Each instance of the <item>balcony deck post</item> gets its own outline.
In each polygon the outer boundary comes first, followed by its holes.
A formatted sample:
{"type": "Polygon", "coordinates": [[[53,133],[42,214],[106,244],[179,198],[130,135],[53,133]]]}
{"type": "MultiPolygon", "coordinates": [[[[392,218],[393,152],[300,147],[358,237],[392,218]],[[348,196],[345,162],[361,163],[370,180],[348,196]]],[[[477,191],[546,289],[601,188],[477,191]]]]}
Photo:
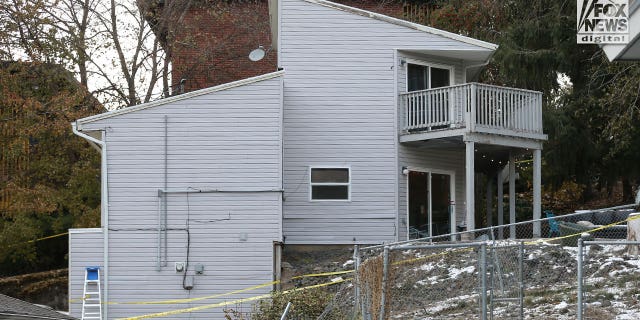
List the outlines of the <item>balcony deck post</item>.
{"type": "MultiPolygon", "coordinates": [[[[487,179],[486,188],[487,188],[486,193],[486,204],[487,208],[486,215],[486,219],[487,227],[492,227],[494,226],[493,221],[493,180],[494,176],[488,175],[487,179]]],[[[491,236],[491,239],[493,239],[493,236],[491,236]]]]}
{"type": "MultiPolygon", "coordinates": [[[[541,149],[534,149],[533,152],[533,219],[538,221],[541,217],[541,149]]],[[[541,225],[539,221],[533,224],[533,237],[541,237],[541,225]]]]}
{"type": "MultiPolygon", "coordinates": [[[[501,168],[498,172],[496,180],[497,182],[497,221],[498,225],[501,226],[505,223],[504,222],[503,199],[503,171],[501,168]]],[[[498,230],[498,239],[503,239],[503,228],[501,227],[498,230]]]]}
{"type": "Polygon", "coordinates": [[[466,189],[465,187],[466,207],[466,226],[468,231],[475,230],[475,201],[474,196],[475,192],[474,188],[475,184],[474,177],[475,168],[474,167],[475,147],[475,143],[472,141],[465,141],[466,152],[465,161],[465,181],[466,189]]]}
{"type": "Polygon", "coordinates": [[[512,150],[509,153],[509,224],[510,222],[509,237],[511,239],[515,239],[516,233],[516,229],[514,224],[516,223],[516,207],[515,209],[516,204],[515,183],[515,156],[512,150]]]}
{"type": "Polygon", "coordinates": [[[474,132],[475,130],[476,115],[477,101],[477,84],[475,83],[471,83],[470,90],[470,101],[469,110],[467,110],[467,114],[466,125],[468,129],[469,132],[474,132]]]}

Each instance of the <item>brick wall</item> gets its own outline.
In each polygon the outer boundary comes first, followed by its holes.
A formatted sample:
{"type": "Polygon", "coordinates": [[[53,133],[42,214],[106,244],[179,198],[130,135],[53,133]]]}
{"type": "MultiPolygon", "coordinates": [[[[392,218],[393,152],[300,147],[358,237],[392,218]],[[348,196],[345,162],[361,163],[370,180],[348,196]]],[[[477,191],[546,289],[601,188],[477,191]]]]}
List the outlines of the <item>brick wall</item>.
{"type": "Polygon", "coordinates": [[[181,79],[185,79],[184,90],[186,92],[275,71],[276,67],[276,57],[275,52],[271,52],[262,60],[258,62],[253,62],[248,59],[248,54],[260,45],[267,47],[271,44],[269,22],[268,6],[266,0],[256,0],[252,1],[218,1],[213,4],[204,3],[195,5],[188,9],[183,16],[180,27],[174,28],[172,52],[172,85],[175,93],[179,90],[179,83],[181,79]]]}
{"type": "MultiPolygon", "coordinates": [[[[194,5],[183,14],[179,26],[174,26],[171,39],[173,51],[171,56],[172,66],[172,82],[173,92],[179,92],[181,79],[184,79],[184,91],[186,92],[275,71],[277,60],[276,52],[272,51],[261,61],[253,62],[248,59],[248,54],[260,45],[269,47],[271,43],[267,0],[249,0],[221,1],[207,0],[194,5]]],[[[337,0],[336,2],[355,7],[396,17],[424,23],[424,8],[423,4],[407,3],[402,0],[337,0]]]]}

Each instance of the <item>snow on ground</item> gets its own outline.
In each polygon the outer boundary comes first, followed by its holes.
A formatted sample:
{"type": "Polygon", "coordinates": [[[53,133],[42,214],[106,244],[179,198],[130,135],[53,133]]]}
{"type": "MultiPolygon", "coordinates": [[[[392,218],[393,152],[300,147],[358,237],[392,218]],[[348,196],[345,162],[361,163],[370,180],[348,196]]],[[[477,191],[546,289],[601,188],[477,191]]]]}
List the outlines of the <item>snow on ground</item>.
{"type": "Polygon", "coordinates": [[[558,304],[552,307],[556,310],[566,309],[568,306],[567,302],[563,301],[558,304]]]}
{"type": "Polygon", "coordinates": [[[449,277],[453,279],[459,278],[458,277],[459,275],[463,273],[473,273],[475,270],[475,266],[466,266],[468,267],[460,268],[460,269],[453,267],[449,270],[449,277]]]}
{"type": "Polygon", "coordinates": [[[614,319],[619,320],[635,320],[640,319],[640,310],[636,309],[629,309],[627,305],[615,303],[613,305],[615,306],[617,310],[617,314],[616,314],[614,319]]]}
{"type": "Polygon", "coordinates": [[[432,263],[427,263],[422,265],[418,268],[422,271],[426,271],[427,272],[432,270],[437,267],[436,266],[436,265],[432,263]]]}
{"type": "MultiPolygon", "coordinates": [[[[478,267],[478,251],[454,249],[443,250],[427,249],[404,250],[400,256],[410,263],[398,264],[392,291],[391,314],[394,319],[478,319],[479,312],[480,286],[478,267]]],[[[577,248],[544,242],[526,245],[522,272],[524,277],[523,308],[525,319],[575,319],[577,310],[576,302],[577,292],[577,248]]],[[[584,269],[585,281],[585,319],[612,320],[640,319],[640,258],[626,255],[626,247],[622,245],[592,246],[585,249],[584,269]]],[[[493,297],[518,298],[517,262],[518,248],[515,241],[495,241],[497,251],[488,254],[489,263],[488,272],[494,270],[493,278],[488,279],[488,286],[493,288],[493,297]],[[502,273],[497,277],[496,270],[502,273]]],[[[511,302],[494,302],[494,319],[517,319],[519,312],[518,304],[511,302]]]]}

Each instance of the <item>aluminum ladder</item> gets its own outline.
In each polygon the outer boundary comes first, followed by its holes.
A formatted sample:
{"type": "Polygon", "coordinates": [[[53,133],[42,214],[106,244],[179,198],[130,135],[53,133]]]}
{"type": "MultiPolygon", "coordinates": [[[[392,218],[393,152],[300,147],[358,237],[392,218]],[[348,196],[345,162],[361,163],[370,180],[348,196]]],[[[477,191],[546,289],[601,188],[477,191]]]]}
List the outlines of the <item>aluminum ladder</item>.
{"type": "Polygon", "coordinates": [[[82,320],[97,319],[102,319],[101,291],[100,278],[100,267],[85,267],[85,277],[83,293],[82,320]]]}

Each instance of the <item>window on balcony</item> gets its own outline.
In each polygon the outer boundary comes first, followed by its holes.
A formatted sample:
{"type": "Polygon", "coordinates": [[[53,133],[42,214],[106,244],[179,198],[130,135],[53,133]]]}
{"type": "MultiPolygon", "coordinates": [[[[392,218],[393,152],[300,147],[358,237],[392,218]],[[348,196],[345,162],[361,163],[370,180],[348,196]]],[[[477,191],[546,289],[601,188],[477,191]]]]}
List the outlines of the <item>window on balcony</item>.
{"type": "Polygon", "coordinates": [[[313,201],[341,200],[346,201],[350,200],[350,168],[346,167],[312,167],[310,174],[310,186],[311,190],[310,195],[310,199],[313,201]]]}
{"type": "Polygon", "coordinates": [[[403,102],[406,106],[405,117],[406,125],[408,132],[441,129],[449,128],[455,120],[451,104],[450,88],[443,88],[452,85],[453,67],[444,65],[422,64],[418,61],[412,61],[406,64],[407,76],[407,92],[403,102]],[[420,90],[431,89],[433,90],[422,91],[420,90]]]}
{"type": "Polygon", "coordinates": [[[407,66],[407,91],[415,91],[433,88],[443,87],[451,85],[451,69],[449,68],[438,67],[427,65],[408,63],[407,66]]]}

